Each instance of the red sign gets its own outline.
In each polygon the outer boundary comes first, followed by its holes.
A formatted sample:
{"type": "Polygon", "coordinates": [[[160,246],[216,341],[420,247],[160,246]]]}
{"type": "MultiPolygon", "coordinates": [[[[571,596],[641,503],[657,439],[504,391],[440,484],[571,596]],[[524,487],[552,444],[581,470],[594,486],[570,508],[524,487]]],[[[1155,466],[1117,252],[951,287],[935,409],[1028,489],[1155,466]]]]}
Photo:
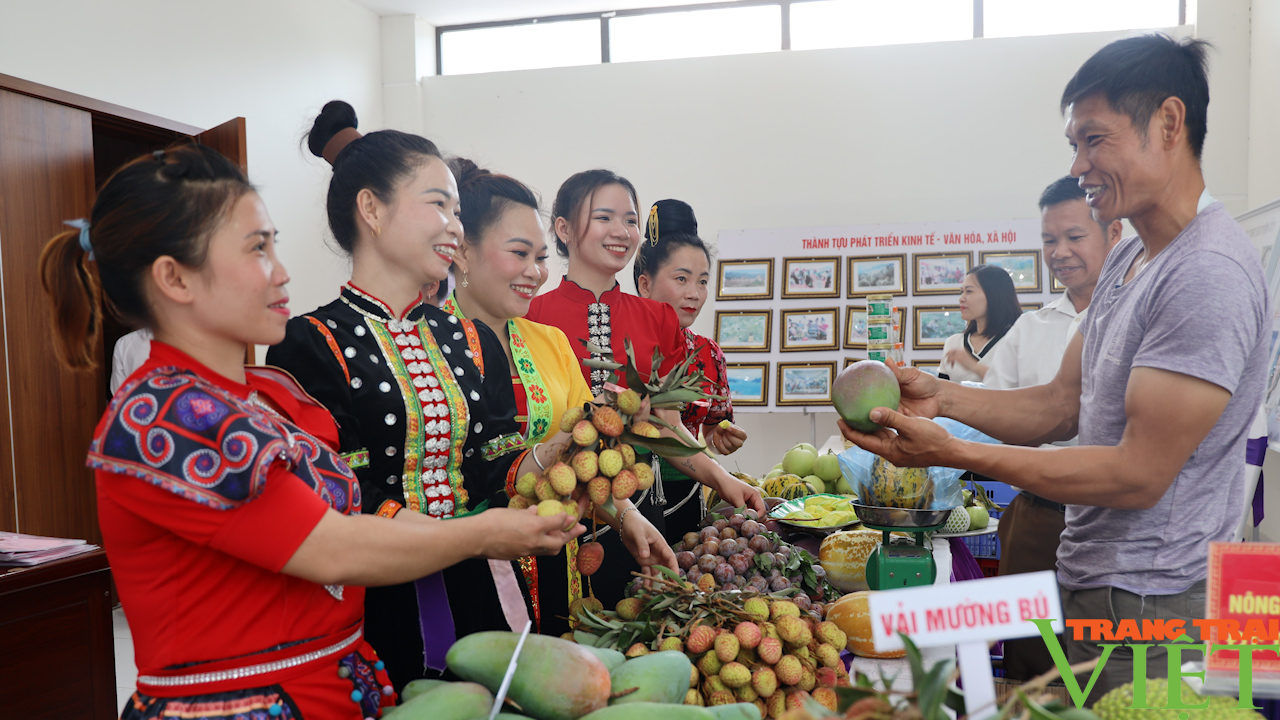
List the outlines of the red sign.
{"type": "MultiPolygon", "coordinates": [[[[1202,628],[1202,640],[1217,645],[1256,645],[1275,644],[1280,633],[1280,544],[1215,542],[1210,544],[1205,623],[1195,623],[1202,628]]],[[[1206,670],[1239,672],[1239,651],[1219,650],[1208,657],[1206,670]]],[[[1271,651],[1253,651],[1253,672],[1280,673],[1280,655],[1271,651]]]]}

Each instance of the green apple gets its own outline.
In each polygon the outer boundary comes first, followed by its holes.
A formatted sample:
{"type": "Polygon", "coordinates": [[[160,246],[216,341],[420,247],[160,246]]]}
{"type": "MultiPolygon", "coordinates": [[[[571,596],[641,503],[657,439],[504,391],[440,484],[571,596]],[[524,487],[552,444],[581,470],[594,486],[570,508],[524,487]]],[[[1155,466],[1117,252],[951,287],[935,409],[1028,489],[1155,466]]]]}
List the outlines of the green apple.
{"type": "Polygon", "coordinates": [[[966,508],[970,518],[970,530],[977,530],[984,529],[988,526],[990,518],[987,508],[980,506],[966,508]]]}
{"type": "Polygon", "coordinates": [[[817,457],[817,453],[798,446],[786,452],[782,464],[783,470],[787,473],[803,477],[812,474],[817,457]]]}

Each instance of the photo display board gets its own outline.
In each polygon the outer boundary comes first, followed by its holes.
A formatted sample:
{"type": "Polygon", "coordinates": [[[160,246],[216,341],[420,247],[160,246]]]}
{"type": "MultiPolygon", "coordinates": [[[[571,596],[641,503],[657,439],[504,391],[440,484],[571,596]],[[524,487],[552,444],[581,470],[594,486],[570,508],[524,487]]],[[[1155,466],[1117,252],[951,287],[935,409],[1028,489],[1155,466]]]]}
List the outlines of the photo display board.
{"type": "Polygon", "coordinates": [[[939,222],[776,229],[720,231],[718,239],[713,336],[725,352],[735,411],[822,411],[830,408],[830,383],[847,364],[867,358],[868,332],[866,297],[891,293],[906,364],[935,369],[941,361],[945,338],[965,328],[958,311],[958,288],[969,270],[983,263],[999,265],[1010,273],[1024,311],[1037,309],[1061,296],[1063,289],[1052,280],[1042,260],[1039,219],[939,222]]]}

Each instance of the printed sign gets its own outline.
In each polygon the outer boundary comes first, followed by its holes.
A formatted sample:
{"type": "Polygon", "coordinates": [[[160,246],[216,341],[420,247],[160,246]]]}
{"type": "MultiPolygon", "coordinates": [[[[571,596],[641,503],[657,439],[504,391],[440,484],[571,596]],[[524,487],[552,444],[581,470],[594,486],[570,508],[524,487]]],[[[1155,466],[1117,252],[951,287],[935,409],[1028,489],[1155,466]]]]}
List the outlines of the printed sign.
{"type": "Polygon", "coordinates": [[[1062,613],[1055,572],[1047,571],[976,580],[948,586],[945,593],[933,586],[879,592],[870,596],[869,605],[875,647],[878,653],[903,648],[898,632],[906,633],[919,647],[924,647],[1040,636],[1040,631],[1031,619],[1052,619],[1055,632],[1062,632],[1062,613]]]}
{"type": "MultiPolygon", "coordinates": [[[[1267,645],[1280,641],[1280,543],[1210,543],[1206,606],[1206,621],[1201,624],[1201,633],[1212,645],[1267,645]]],[[[1206,670],[1213,672],[1237,673],[1240,669],[1240,651],[1220,649],[1208,656],[1206,670]]],[[[1255,673],[1280,673],[1280,655],[1273,651],[1255,650],[1252,654],[1252,668],[1255,673]]]]}

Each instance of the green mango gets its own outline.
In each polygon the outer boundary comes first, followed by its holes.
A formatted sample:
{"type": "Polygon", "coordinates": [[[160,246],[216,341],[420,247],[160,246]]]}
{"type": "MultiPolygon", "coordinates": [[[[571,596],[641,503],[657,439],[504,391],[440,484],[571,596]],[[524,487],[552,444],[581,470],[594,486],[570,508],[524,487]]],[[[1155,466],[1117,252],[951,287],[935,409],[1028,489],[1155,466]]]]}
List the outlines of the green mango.
{"type": "Polygon", "coordinates": [[[735,704],[712,706],[705,708],[715,716],[716,720],[763,720],[758,707],[751,703],[735,703],[735,704]]]}
{"type": "MultiPolygon", "coordinates": [[[[604,662],[586,647],[555,637],[530,634],[526,639],[507,696],[528,715],[539,720],[574,720],[606,706],[611,692],[609,672],[604,662]]],[[[502,681],[519,638],[519,634],[508,632],[480,632],[460,638],[449,651],[446,658],[449,669],[460,678],[478,683],[496,692],[502,681]]]]}
{"type": "Polygon", "coordinates": [[[400,693],[401,702],[405,703],[420,695],[435,689],[440,686],[448,684],[446,681],[437,679],[417,679],[406,684],[400,693]]]}
{"type": "Polygon", "coordinates": [[[457,683],[446,683],[420,695],[398,707],[394,714],[397,720],[472,720],[487,716],[491,709],[494,701],[493,695],[484,686],[470,682],[459,682],[457,683]]]}
{"type": "Polygon", "coordinates": [[[596,711],[586,716],[581,720],[652,720],[656,718],[663,720],[715,720],[716,716],[705,708],[680,704],[666,704],[647,702],[640,702],[624,705],[613,705],[596,711]]]}
{"type": "Polygon", "coordinates": [[[616,705],[646,702],[669,703],[682,703],[689,686],[692,665],[685,653],[673,651],[660,651],[629,660],[612,673],[612,692],[615,697],[609,704],[616,705]],[[619,695],[633,688],[637,690],[626,695],[619,695]]]}
{"type": "Polygon", "coordinates": [[[619,651],[607,648],[599,648],[588,646],[582,646],[599,658],[605,665],[608,671],[612,674],[614,670],[626,661],[625,655],[619,651]]]}

